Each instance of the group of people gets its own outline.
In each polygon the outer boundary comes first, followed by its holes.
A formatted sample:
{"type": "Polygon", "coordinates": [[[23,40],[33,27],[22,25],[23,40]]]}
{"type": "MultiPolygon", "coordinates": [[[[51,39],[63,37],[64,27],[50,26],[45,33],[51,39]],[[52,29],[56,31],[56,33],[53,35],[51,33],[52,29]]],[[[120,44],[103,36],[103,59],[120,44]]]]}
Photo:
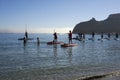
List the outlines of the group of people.
{"type": "MultiPolygon", "coordinates": [[[[69,44],[73,43],[72,42],[72,33],[70,29],[68,36],[69,40],[69,44]]],[[[26,30],[25,35],[25,36],[23,40],[24,40],[24,45],[26,43],[28,39],[28,34],[26,30]]],[[[54,39],[53,42],[57,42],[58,37],[56,32],[54,32],[53,37],[54,35],[54,39]]],[[[37,44],[40,44],[40,41],[38,36],[37,39],[37,44]]]]}
{"type": "MultiPolygon", "coordinates": [[[[68,36],[69,40],[69,44],[73,43],[72,42],[72,33],[70,29],[68,36]]],[[[54,37],[54,38],[53,42],[57,42],[57,37],[58,39],[57,34],[55,31],[53,35],[54,37]]]]}
{"type": "MultiPolygon", "coordinates": [[[[25,37],[23,39],[24,44],[26,44],[26,43],[29,38],[28,39],[28,35],[27,30],[25,33],[25,37]]],[[[38,36],[37,39],[37,44],[40,44],[40,41],[38,36]]]]}

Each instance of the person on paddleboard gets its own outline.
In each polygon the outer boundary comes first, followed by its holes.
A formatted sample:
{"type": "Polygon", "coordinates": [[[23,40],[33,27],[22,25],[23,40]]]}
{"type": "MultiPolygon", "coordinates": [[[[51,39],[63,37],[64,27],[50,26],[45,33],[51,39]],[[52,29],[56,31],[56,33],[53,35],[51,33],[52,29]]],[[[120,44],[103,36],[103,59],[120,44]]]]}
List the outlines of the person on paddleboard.
{"type": "Polygon", "coordinates": [[[26,30],[25,35],[26,39],[28,39],[28,34],[26,30]]]}
{"type": "Polygon", "coordinates": [[[73,43],[72,42],[72,33],[70,29],[68,36],[69,40],[69,44],[73,43]]]}
{"type": "Polygon", "coordinates": [[[57,42],[57,33],[56,32],[52,35],[54,35],[54,39],[53,42],[57,42]]]}

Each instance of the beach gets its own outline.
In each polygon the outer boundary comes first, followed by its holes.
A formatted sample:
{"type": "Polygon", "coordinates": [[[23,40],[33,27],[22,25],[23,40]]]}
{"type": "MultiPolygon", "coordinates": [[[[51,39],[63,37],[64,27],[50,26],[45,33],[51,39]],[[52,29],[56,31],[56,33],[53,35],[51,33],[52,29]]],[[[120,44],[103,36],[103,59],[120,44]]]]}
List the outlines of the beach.
{"type": "Polygon", "coordinates": [[[35,80],[33,79],[38,80],[62,80],[60,79],[65,80],[119,80],[120,76],[120,72],[119,70],[117,71],[107,71],[109,72],[105,71],[96,71],[98,72],[90,71],[90,70],[86,73],[84,72],[82,73],[78,71],[74,72],[69,71],[72,73],[66,73],[66,70],[62,69],[56,71],[52,70],[48,69],[50,70],[47,70],[47,74],[44,70],[42,72],[38,70],[34,69],[35,70],[30,70],[22,71],[12,72],[5,74],[3,74],[0,76],[2,80],[35,80]]]}
{"type": "MultiPolygon", "coordinates": [[[[84,41],[73,40],[73,43],[77,43],[79,45],[77,46],[64,48],[59,45],[61,44],[53,45],[49,45],[46,43],[53,40],[53,34],[36,34],[30,33],[29,36],[30,38],[34,38],[34,40],[31,40],[26,43],[26,45],[24,45],[23,41],[19,41],[18,38],[24,37],[24,33],[2,33],[0,36],[1,40],[0,41],[0,79],[3,80],[119,80],[120,72],[120,53],[119,55],[120,49],[120,40],[114,40],[115,36],[113,35],[112,35],[110,40],[105,39],[101,41],[99,40],[100,36],[99,34],[95,35],[95,37],[94,41],[87,39],[92,37],[91,36],[90,34],[86,35],[84,41]],[[37,45],[37,37],[41,38],[40,39],[40,45],[37,45]]],[[[63,42],[68,43],[68,38],[67,34],[58,34],[58,40],[63,42]]],[[[74,38],[77,35],[73,35],[74,38]]],[[[103,37],[107,37],[106,35],[103,37]]]]}

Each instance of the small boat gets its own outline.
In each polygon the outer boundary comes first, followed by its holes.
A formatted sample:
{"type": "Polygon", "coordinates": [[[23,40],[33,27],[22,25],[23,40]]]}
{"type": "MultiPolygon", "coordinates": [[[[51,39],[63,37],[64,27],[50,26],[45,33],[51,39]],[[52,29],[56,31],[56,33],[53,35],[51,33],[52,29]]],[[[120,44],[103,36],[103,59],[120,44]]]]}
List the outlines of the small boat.
{"type": "Polygon", "coordinates": [[[50,45],[55,44],[63,44],[63,42],[56,42],[50,41],[52,42],[48,42],[46,43],[50,45]]]}
{"type": "Polygon", "coordinates": [[[62,47],[71,47],[79,45],[74,43],[70,44],[65,43],[60,46],[62,47]]]}

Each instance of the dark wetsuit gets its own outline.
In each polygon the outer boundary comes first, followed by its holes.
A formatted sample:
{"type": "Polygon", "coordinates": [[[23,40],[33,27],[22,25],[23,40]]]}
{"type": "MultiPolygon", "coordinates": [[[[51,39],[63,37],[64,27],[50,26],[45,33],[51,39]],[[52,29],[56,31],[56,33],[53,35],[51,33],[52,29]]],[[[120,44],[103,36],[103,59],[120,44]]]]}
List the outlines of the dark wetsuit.
{"type": "Polygon", "coordinates": [[[56,32],[52,35],[54,35],[54,41],[57,42],[57,33],[56,32]]]}
{"type": "Polygon", "coordinates": [[[72,32],[70,30],[68,35],[69,37],[69,44],[72,43],[72,32]]]}
{"type": "Polygon", "coordinates": [[[25,36],[28,40],[28,34],[29,33],[25,32],[25,36]]]}

